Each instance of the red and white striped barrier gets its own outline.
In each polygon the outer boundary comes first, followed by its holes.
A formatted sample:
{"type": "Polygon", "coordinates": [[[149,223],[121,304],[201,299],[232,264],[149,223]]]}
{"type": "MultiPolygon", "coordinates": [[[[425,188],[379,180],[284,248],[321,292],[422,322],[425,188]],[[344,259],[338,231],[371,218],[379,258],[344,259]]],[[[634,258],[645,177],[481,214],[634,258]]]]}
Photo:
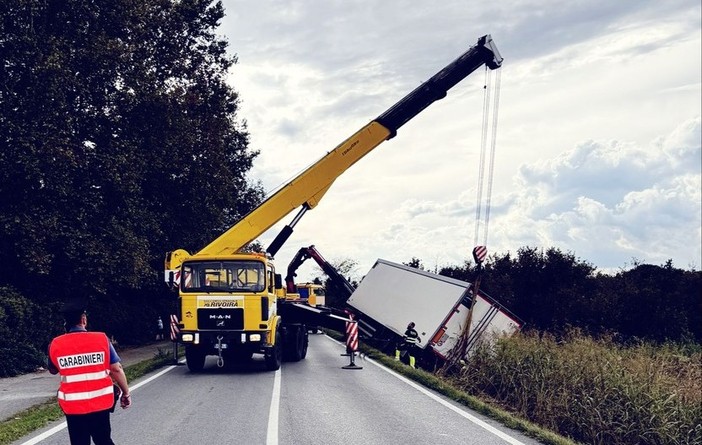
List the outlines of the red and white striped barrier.
{"type": "Polygon", "coordinates": [[[172,314],[170,316],[170,339],[174,342],[178,340],[178,335],[180,331],[179,326],[178,327],[179,323],[177,316],[178,315],[172,314]]]}
{"type": "Polygon", "coordinates": [[[355,356],[358,349],[358,325],[357,321],[353,320],[353,314],[347,313],[351,321],[346,323],[346,350],[349,357],[350,361],[349,365],[341,367],[344,369],[362,369],[362,367],[355,365],[355,356]]]}
{"type": "MultiPolygon", "coordinates": [[[[358,351],[358,326],[356,321],[346,322],[346,345],[347,353],[352,353],[358,351]]],[[[353,318],[351,315],[348,317],[353,318]]]]}

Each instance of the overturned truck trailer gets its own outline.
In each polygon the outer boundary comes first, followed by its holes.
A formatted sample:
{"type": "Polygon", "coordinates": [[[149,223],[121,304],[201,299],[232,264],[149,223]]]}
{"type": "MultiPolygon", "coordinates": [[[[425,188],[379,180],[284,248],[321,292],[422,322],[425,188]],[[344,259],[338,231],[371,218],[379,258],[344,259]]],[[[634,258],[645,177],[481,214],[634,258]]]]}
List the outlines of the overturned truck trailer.
{"type": "MultiPolygon", "coordinates": [[[[421,340],[419,347],[441,359],[445,359],[456,344],[467,321],[473,298],[470,283],[383,260],[379,258],[348,300],[347,303],[357,315],[361,338],[381,346],[386,344],[390,349],[403,335],[409,322],[413,322],[421,340]]],[[[524,322],[498,302],[480,290],[472,310],[467,353],[481,341],[489,341],[499,335],[508,335],[520,330],[524,322]]]]}

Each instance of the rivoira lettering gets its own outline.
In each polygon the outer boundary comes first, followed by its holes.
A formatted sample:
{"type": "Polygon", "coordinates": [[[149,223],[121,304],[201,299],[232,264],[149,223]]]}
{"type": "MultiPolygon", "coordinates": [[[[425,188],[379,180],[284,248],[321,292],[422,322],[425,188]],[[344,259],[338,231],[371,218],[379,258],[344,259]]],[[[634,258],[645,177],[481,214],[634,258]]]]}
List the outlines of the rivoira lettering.
{"type": "Polygon", "coordinates": [[[235,300],[236,301],[205,301],[203,305],[203,307],[209,307],[230,308],[234,308],[239,307],[239,302],[235,300]]]}
{"type": "Polygon", "coordinates": [[[58,366],[62,369],[101,364],[105,363],[105,356],[104,352],[93,352],[89,353],[79,354],[74,355],[58,357],[58,366]]]}

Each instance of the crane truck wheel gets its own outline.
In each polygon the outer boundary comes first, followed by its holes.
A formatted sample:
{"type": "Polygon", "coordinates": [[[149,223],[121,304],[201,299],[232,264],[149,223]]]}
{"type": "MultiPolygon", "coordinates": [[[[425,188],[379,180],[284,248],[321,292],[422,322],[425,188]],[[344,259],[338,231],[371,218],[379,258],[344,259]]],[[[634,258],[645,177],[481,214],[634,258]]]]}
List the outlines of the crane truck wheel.
{"type": "Polygon", "coordinates": [[[276,329],[276,332],[274,345],[265,352],[265,365],[267,370],[272,371],[278,370],[281,366],[283,355],[282,336],[280,332],[280,329],[276,329]]]}
{"type": "Polygon", "coordinates": [[[286,345],[284,359],[286,361],[295,362],[304,359],[306,356],[309,339],[307,330],[304,325],[287,326],[286,345]]]}
{"type": "Polygon", "coordinates": [[[204,367],[206,355],[199,347],[188,345],[185,350],[186,361],[188,368],[191,372],[200,372],[204,367]]]}
{"type": "Polygon", "coordinates": [[[302,338],[302,343],[300,355],[300,359],[305,359],[307,353],[309,342],[309,335],[308,331],[304,325],[301,330],[302,338]]]}

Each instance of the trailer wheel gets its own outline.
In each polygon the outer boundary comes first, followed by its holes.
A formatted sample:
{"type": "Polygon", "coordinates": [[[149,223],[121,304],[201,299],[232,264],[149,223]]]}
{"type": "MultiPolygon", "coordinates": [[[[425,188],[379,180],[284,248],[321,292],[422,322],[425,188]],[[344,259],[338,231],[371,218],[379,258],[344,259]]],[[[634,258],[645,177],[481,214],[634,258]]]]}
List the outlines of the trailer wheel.
{"type": "Polygon", "coordinates": [[[186,361],[188,368],[191,372],[200,372],[204,367],[206,355],[199,347],[188,345],[185,350],[186,361]]]}
{"type": "Polygon", "coordinates": [[[272,371],[278,370],[281,366],[283,353],[282,338],[280,330],[276,330],[275,341],[273,347],[267,350],[265,354],[265,361],[266,369],[272,371]]]}

